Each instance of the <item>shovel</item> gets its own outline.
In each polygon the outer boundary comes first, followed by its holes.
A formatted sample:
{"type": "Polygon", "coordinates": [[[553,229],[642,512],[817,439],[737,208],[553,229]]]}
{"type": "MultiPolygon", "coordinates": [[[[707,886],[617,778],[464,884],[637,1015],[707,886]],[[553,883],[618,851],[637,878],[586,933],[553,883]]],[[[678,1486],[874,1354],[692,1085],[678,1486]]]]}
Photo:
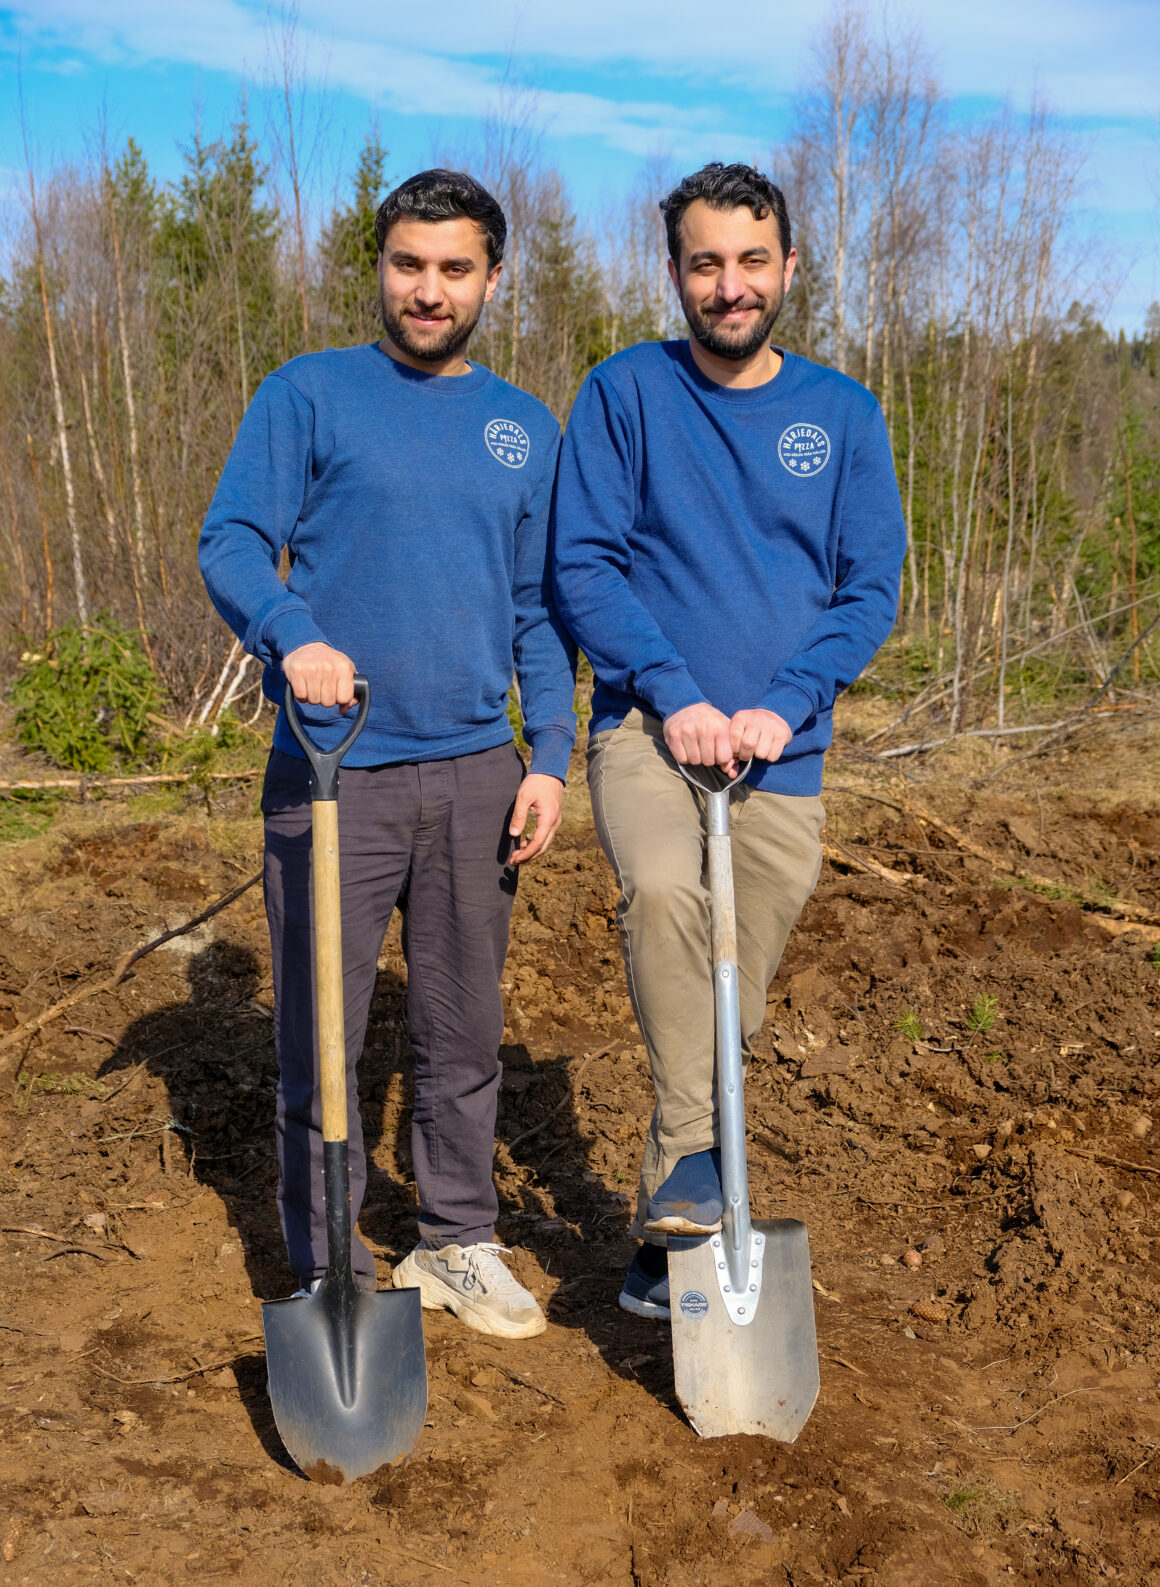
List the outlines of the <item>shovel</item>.
{"type": "Polygon", "coordinates": [[[284,703],[288,721],[311,766],[315,985],[320,1070],[328,1271],[313,1295],[262,1304],[270,1397],[276,1426],[288,1453],[308,1478],[337,1485],[367,1474],[409,1453],[421,1435],[427,1403],[427,1382],[420,1296],[416,1288],[367,1293],[357,1287],[351,1263],[351,1214],[348,1160],[337,805],[338,766],[364,725],[369,705],[367,679],[356,675],[357,718],[341,744],[329,753],[319,752],[303,731],[289,684],[284,703]]]}
{"type": "Polygon", "coordinates": [[[676,1395],[697,1433],[707,1438],[747,1432],[793,1443],[816,1402],[820,1385],[807,1231],[797,1220],[750,1221],[747,1167],[736,933],[729,822],[729,797],[749,768],[731,780],[717,767],[680,767],[688,782],[705,795],[716,1030],[716,1077],[724,1207],[722,1231],[710,1236],[670,1237],[667,1243],[676,1395]]]}

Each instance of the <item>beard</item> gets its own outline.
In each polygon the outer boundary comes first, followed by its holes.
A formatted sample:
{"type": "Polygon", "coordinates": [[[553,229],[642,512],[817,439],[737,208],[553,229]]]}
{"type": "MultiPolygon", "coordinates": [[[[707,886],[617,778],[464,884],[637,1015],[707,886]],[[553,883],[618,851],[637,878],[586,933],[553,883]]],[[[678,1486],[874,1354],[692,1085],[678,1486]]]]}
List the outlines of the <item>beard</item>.
{"type": "Polygon", "coordinates": [[[685,294],[681,294],[682,307],[692,335],[706,352],[729,360],[741,361],[749,358],[770,343],[771,334],[784,302],[785,292],[780,286],[775,296],[763,297],[753,293],[750,301],[738,306],[758,309],[758,320],[750,328],[740,327],[732,328],[715,324],[702,307],[691,302],[685,294]]]}
{"type": "Polygon", "coordinates": [[[483,305],[482,297],[475,309],[458,315],[454,310],[446,317],[439,332],[419,333],[411,324],[406,313],[396,310],[381,294],[380,308],[383,327],[391,341],[410,357],[425,362],[437,363],[462,352],[467,345],[482,313],[483,305]]]}

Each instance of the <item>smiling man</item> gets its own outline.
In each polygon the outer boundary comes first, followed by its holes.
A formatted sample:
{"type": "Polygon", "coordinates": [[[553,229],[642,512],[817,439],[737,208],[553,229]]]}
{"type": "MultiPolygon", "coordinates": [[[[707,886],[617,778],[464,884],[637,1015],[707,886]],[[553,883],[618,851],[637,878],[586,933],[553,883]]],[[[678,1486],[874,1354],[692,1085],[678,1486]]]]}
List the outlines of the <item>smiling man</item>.
{"type": "Polygon", "coordinates": [[[741,1005],[745,1051],[764,1020],[766,989],[820,868],[822,762],[836,694],[855,679],[891,630],[906,534],[886,429],[875,397],[852,380],[771,345],[771,334],[795,268],[789,221],[781,190],[751,166],[712,164],[685,179],[663,202],[673,282],[689,326],[689,341],[642,344],[608,360],[589,375],[570,416],[560,462],[554,517],[554,575],[559,609],[596,675],[589,743],[589,779],[598,834],[620,883],[619,924],[630,993],[650,1059],[657,1102],[644,1152],[635,1231],[645,1239],[626,1276],[620,1304],[638,1316],[669,1317],[665,1239],[719,1229],[723,1214],[714,1099],[714,1018],[702,807],[679,765],[754,766],[731,806],[741,1005]]]}
{"type": "MultiPolygon", "coordinates": [[[[379,343],[300,356],[266,378],[247,411],[201,534],[201,567],[214,604],[250,652],[266,663],[265,692],[279,702],[290,681],[308,732],[324,750],[343,737],[356,669],[370,680],[371,713],[339,779],[339,811],[352,1212],[356,1219],[367,1180],[355,1080],[385,929],[397,903],[402,911],[408,1015],[415,1065],[412,1148],[422,1241],[391,1276],[485,1333],[524,1338],[545,1328],[538,1303],[506,1270],[495,1242],[492,1163],[503,1015],[499,988],[518,867],[545,852],[558,826],[571,742],[575,652],[547,597],[546,528],[560,429],[547,408],[464,356],[471,334],[499,281],[507,225],[498,203],[468,175],[435,169],[410,178],[388,196],[375,217],[384,336],[379,343]],[[532,766],[526,776],[505,712],[515,666],[532,766]],[[276,571],[284,548],[291,566],[285,584],[276,571]]],[[[307,763],[280,717],[264,783],[265,893],[273,956],[280,1212],[291,1266],[304,1293],[327,1271],[310,925],[311,818],[307,763]]],[[[356,1236],[354,1270],[373,1288],[374,1258],[356,1236]]]]}

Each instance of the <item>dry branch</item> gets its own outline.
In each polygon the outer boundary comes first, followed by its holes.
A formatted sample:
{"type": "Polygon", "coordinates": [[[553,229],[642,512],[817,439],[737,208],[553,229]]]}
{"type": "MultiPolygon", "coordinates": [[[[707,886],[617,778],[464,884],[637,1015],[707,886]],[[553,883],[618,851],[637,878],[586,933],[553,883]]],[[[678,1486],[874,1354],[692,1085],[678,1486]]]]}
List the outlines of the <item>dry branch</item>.
{"type": "MultiPolygon", "coordinates": [[[[139,945],[121,958],[109,975],[100,981],[78,989],[0,1037],[0,1053],[15,1046],[29,1036],[35,1034],[76,1004],[102,992],[112,990],[124,980],[133,966],[142,958],[167,942],[188,933],[226,908],[262,879],[259,872],[222,897],[193,919],[139,945]]],[[[2,1064],[0,1074],[9,1066],[2,1064]]]]}
{"type": "Polygon", "coordinates": [[[564,1096],[541,1120],[517,1136],[509,1143],[498,1142],[510,1155],[514,1148],[542,1131],[570,1101],[574,1100],[580,1080],[592,1059],[607,1056],[612,1049],[607,1047],[598,1052],[587,1055],[580,1063],[570,1081],[564,1096]]]}
{"type": "Polygon", "coordinates": [[[912,873],[898,872],[872,860],[856,856],[843,844],[835,841],[822,844],[823,854],[830,863],[857,870],[872,875],[893,885],[902,885],[922,879],[912,873]]]}
{"type": "Polygon", "coordinates": [[[0,782],[0,794],[12,792],[35,792],[49,790],[79,790],[83,796],[89,789],[103,789],[142,785],[177,784],[202,779],[217,781],[248,781],[262,774],[258,769],[228,772],[165,774],[145,774],[134,776],[107,778],[80,778],[38,781],[24,780],[0,782]]]}

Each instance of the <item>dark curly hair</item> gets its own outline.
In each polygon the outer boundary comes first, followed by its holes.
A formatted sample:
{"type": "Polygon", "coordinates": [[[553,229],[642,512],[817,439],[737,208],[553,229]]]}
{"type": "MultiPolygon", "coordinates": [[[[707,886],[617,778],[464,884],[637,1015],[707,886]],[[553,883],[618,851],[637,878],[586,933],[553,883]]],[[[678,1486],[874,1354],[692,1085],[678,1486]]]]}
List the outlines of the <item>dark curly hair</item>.
{"type": "Polygon", "coordinates": [[[486,241],[489,267],[494,268],[503,258],[507,232],[506,220],[500,204],[482,185],[465,172],[434,168],[416,174],[399,185],[384,199],[375,216],[375,234],[379,252],[383,251],[386,236],[393,224],[404,219],[433,223],[465,217],[480,227],[486,241]]]}
{"type": "Polygon", "coordinates": [[[679,266],[680,246],[680,222],[685,212],[694,201],[702,199],[713,209],[721,211],[748,207],[759,222],[772,213],[775,217],[784,260],[789,254],[792,244],[790,224],[783,191],[755,167],[739,163],[727,165],[715,160],[685,178],[659,204],[665,222],[669,255],[679,266]]]}

